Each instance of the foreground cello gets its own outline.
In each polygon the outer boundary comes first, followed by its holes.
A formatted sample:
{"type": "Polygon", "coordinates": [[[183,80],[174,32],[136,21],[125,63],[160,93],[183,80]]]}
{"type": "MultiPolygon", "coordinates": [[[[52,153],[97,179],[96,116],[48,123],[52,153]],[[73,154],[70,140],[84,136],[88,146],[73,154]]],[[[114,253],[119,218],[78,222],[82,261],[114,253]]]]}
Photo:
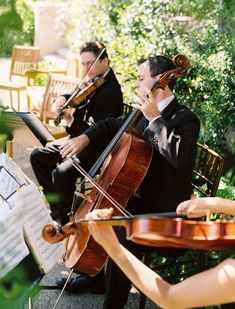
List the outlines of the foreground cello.
{"type": "MultiPolygon", "coordinates": [[[[89,212],[98,208],[105,208],[114,207],[114,214],[119,215],[120,213],[130,215],[126,212],[125,207],[130,197],[135,193],[146,174],[152,158],[152,147],[149,143],[134,135],[125,132],[128,127],[130,127],[140,114],[139,110],[134,110],[129,116],[119,131],[88,174],[73,160],[73,164],[79,171],[82,174],[92,180],[102,164],[100,175],[97,183],[92,182],[95,186],[91,191],[89,198],[83,201],[75,213],[73,220],[75,223],[84,217],[89,212]]],[[[65,264],[68,268],[72,268],[89,275],[94,276],[101,270],[105,263],[107,258],[107,254],[94,240],[91,236],[86,226],[82,226],[77,230],[75,234],[69,237],[65,259],[65,264]]],[[[173,59],[176,69],[170,71],[162,74],[161,78],[154,83],[150,89],[153,94],[159,88],[163,89],[170,81],[186,74],[190,66],[186,57],[182,55],[178,55],[173,59]]]]}

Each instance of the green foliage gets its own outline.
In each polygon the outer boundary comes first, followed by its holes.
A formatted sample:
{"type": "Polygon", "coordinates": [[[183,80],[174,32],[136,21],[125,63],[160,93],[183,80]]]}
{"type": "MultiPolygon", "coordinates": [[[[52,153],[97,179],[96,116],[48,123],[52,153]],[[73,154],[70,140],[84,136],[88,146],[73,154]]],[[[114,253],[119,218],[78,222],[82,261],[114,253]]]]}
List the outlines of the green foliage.
{"type": "Polygon", "coordinates": [[[17,44],[22,45],[26,43],[31,45],[33,42],[34,29],[33,18],[33,13],[30,7],[25,0],[12,0],[10,1],[1,1],[0,4],[0,56],[10,56],[12,52],[13,45],[17,44]]]}
{"type": "Polygon", "coordinates": [[[177,96],[180,101],[195,111],[201,120],[201,130],[200,141],[219,151],[224,142],[224,134],[231,127],[235,127],[235,117],[233,117],[235,109],[234,96],[234,83],[233,79],[234,73],[234,32],[231,27],[234,23],[234,1],[202,0],[191,1],[187,0],[162,0],[158,1],[152,0],[145,0],[113,1],[103,0],[87,1],[75,0],[70,10],[64,17],[64,24],[67,28],[66,39],[72,50],[76,53],[81,43],[86,40],[100,40],[106,44],[114,68],[122,85],[125,101],[130,102],[134,101],[135,97],[132,84],[136,77],[136,61],[141,57],[153,53],[164,54],[170,57],[178,53],[183,53],[189,58],[191,65],[190,73],[183,79],[178,80],[176,90],[177,96]]]}
{"type": "Polygon", "coordinates": [[[4,116],[4,112],[1,112],[0,110],[0,133],[2,142],[6,140],[7,138],[8,140],[12,138],[12,130],[11,126],[7,123],[6,117],[4,116]]]}
{"type": "Polygon", "coordinates": [[[218,187],[217,196],[218,196],[222,198],[231,199],[235,200],[235,176],[232,170],[229,170],[221,179],[219,189],[218,187]]]}
{"type": "Polygon", "coordinates": [[[17,270],[10,273],[6,276],[5,276],[3,281],[0,282],[0,304],[1,308],[17,308],[19,305],[19,301],[25,293],[26,291],[30,289],[30,286],[28,282],[27,284],[27,276],[24,269],[18,266],[17,270]],[[21,279],[19,282],[19,278],[21,279]]]}

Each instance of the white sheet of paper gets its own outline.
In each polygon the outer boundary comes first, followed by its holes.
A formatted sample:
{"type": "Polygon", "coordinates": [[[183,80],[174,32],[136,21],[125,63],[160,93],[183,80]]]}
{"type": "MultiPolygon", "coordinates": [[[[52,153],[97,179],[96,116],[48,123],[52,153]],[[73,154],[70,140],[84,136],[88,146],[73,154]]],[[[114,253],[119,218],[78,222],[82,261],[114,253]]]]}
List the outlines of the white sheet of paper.
{"type": "Polygon", "coordinates": [[[28,247],[27,247],[23,236],[22,219],[23,218],[22,213],[22,209],[18,208],[10,211],[9,215],[0,220],[0,278],[4,276],[20,263],[29,253],[28,247]]]}
{"type": "Polygon", "coordinates": [[[13,160],[4,153],[0,153],[0,166],[4,166],[4,167],[12,176],[19,184],[21,186],[28,183],[27,179],[22,171],[16,164],[13,160]]]}
{"type": "Polygon", "coordinates": [[[0,220],[4,219],[4,217],[8,216],[10,214],[11,210],[8,203],[5,201],[4,200],[0,200],[0,220]]]}
{"type": "Polygon", "coordinates": [[[52,219],[50,215],[43,199],[43,195],[39,191],[36,185],[31,184],[24,187],[18,192],[15,195],[15,199],[11,198],[12,207],[22,207],[24,211],[24,221],[23,225],[27,243],[31,249],[32,254],[34,255],[35,259],[42,271],[47,272],[55,265],[57,261],[61,258],[65,251],[65,247],[62,242],[54,244],[51,244],[47,242],[42,238],[41,233],[44,226],[49,223],[53,223],[52,219]]]}
{"type": "Polygon", "coordinates": [[[6,201],[20,186],[20,185],[5,168],[6,167],[0,166],[0,194],[6,201]]]}

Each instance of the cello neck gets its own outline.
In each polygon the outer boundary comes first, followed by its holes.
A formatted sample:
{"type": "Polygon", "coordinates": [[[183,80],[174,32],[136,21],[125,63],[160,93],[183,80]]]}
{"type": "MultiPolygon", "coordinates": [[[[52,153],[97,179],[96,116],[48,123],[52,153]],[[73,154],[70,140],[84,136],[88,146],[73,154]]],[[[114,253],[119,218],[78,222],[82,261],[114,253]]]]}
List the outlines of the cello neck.
{"type": "Polygon", "coordinates": [[[93,166],[89,172],[90,177],[94,177],[99,169],[100,167],[108,156],[125,131],[130,125],[132,125],[139,116],[141,113],[138,109],[134,109],[130,114],[122,126],[116,134],[112,140],[109,144],[105,149],[99,158],[93,166]]]}

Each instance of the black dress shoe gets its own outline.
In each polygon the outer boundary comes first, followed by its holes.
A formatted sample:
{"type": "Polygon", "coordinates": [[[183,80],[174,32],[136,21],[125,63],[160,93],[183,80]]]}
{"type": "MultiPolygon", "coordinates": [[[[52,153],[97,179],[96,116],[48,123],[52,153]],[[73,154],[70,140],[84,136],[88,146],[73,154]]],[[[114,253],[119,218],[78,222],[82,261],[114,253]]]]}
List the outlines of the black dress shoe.
{"type": "MultiPolygon", "coordinates": [[[[78,294],[81,293],[102,294],[106,293],[105,292],[104,284],[104,280],[98,279],[95,277],[91,277],[87,275],[83,274],[81,274],[69,280],[68,284],[66,286],[65,291],[78,294]]],[[[63,278],[56,278],[56,286],[61,289],[62,289],[67,279],[63,278]]]]}

